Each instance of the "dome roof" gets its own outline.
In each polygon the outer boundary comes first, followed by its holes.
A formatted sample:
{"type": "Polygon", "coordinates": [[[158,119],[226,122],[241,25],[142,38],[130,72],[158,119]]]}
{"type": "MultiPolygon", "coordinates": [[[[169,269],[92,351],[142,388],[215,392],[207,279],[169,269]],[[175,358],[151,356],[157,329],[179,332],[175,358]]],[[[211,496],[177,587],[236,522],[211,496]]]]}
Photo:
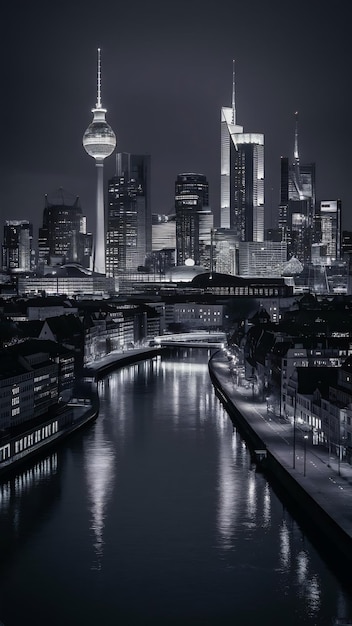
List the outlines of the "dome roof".
{"type": "Polygon", "coordinates": [[[178,266],[174,267],[169,270],[168,277],[171,282],[188,282],[193,281],[194,277],[207,272],[208,270],[201,266],[193,265],[184,265],[182,266],[178,266]]]}
{"type": "Polygon", "coordinates": [[[58,277],[79,277],[92,276],[92,271],[76,263],[67,263],[67,264],[55,266],[50,269],[50,273],[48,270],[46,275],[55,275],[58,277]]]}

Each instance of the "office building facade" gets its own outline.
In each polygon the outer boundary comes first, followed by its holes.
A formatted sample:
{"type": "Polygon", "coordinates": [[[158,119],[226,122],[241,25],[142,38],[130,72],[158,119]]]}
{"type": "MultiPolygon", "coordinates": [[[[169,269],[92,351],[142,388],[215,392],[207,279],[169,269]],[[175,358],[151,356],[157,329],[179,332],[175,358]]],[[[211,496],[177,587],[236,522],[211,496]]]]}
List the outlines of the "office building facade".
{"type": "MultiPolygon", "coordinates": [[[[192,260],[196,266],[200,264],[202,244],[200,242],[200,234],[204,242],[206,223],[211,224],[211,212],[209,208],[209,187],[207,179],[203,174],[191,173],[178,174],[175,184],[175,203],[176,225],[176,249],[177,265],[184,265],[187,260],[192,260]]],[[[209,241],[210,239],[210,229],[209,231],[209,241]]]]}
{"type": "Polygon", "coordinates": [[[296,114],[294,150],[294,157],[291,163],[287,157],[281,157],[280,188],[280,198],[278,226],[281,231],[282,238],[287,244],[288,257],[296,257],[304,265],[311,262],[311,247],[313,243],[317,243],[319,239],[316,210],[316,197],[315,164],[301,164],[298,147],[298,119],[296,114]]]}
{"type": "Polygon", "coordinates": [[[85,228],[85,219],[83,215],[78,196],[74,196],[70,193],[62,189],[60,189],[49,196],[45,195],[45,206],[43,214],[43,226],[39,229],[38,242],[38,265],[42,267],[46,265],[58,265],[66,263],[76,263],[84,265],[88,261],[86,257],[90,248],[89,239],[89,235],[84,232],[85,228]]]}
{"type": "Polygon", "coordinates": [[[341,200],[337,199],[338,200],[326,201],[320,201],[319,221],[320,241],[325,250],[325,252],[328,262],[333,261],[339,261],[341,258],[342,234],[341,227],[341,200]]]}
{"type": "Polygon", "coordinates": [[[262,242],[239,242],[239,275],[246,277],[281,277],[287,258],[287,246],[286,242],[281,242],[266,241],[262,242]]]}
{"type": "Polygon", "coordinates": [[[151,162],[150,155],[136,155],[128,153],[119,153],[117,156],[116,175],[108,181],[108,206],[106,256],[106,270],[107,276],[113,277],[122,271],[135,270],[140,266],[144,266],[147,254],[152,251],[152,222],[150,177],[151,173],[151,162]]]}
{"type": "Polygon", "coordinates": [[[6,220],[4,226],[4,230],[2,250],[2,267],[4,271],[8,271],[12,273],[29,271],[32,269],[33,261],[32,248],[33,226],[29,221],[23,220],[6,220]]]}

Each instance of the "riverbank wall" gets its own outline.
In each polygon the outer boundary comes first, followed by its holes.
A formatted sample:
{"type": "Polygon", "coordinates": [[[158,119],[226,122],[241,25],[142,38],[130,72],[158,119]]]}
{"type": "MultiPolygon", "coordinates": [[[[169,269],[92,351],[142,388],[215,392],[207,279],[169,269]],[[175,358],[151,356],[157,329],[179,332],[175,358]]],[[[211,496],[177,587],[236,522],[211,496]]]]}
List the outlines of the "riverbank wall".
{"type": "Polygon", "coordinates": [[[124,353],[111,353],[105,357],[91,363],[87,366],[84,369],[83,375],[87,377],[93,377],[98,380],[115,370],[141,361],[150,359],[159,356],[166,348],[159,347],[153,348],[147,347],[145,348],[127,351],[124,353]]]}
{"type": "Polygon", "coordinates": [[[223,375],[217,371],[216,360],[212,357],[209,362],[209,372],[212,383],[220,400],[224,406],[233,423],[247,443],[252,456],[257,464],[258,469],[262,470],[268,477],[274,488],[288,505],[302,524],[308,525],[311,531],[316,532],[320,540],[325,539],[329,543],[326,547],[329,555],[336,559],[343,558],[345,563],[352,565],[352,484],[345,477],[344,496],[343,500],[336,488],[332,496],[331,485],[331,472],[328,467],[318,467],[319,475],[319,485],[314,486],[314,477],[311,467],[309,480],[289,467],[288,463],[284,463],[277,451],[271,436],[270,445],[266,439],[246,417],[236,404],[236,399],[224,383],[223,375]],[[322,470],[326,474],[324,483],[321,479],[322,470]],[[346,499],[346,491],[350,497],[346,499]]]}

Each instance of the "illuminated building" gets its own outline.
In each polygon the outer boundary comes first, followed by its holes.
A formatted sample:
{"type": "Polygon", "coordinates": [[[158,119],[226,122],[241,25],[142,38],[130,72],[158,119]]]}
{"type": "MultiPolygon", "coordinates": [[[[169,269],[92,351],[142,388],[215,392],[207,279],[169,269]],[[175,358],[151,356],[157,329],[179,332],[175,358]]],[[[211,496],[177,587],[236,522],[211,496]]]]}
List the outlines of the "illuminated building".
{"type": "Polygon", "coordinates": [[[176,249],[176,218],[175,213],[171,215],[160,215],[156,217],[160,218],[152,224],[152,251],[159,251],[165,249],[176,249]]]}
{"type": "Polygon", "coordinates": [[[117,156],[117,168],[116,175],[108,181],[108,213],[106,263],[106,272],[108,276],[117,276],[118,272],[136,269],[145,264],[146,255],[152,251],[152,225],[150,179],[151,173],[151,162],[150,155],[138,155],[120,152],[117,156]]]}
{"type": "Polygon", "coordinates": [[[155,273],[165,274],[168,269],[176,264],[176,214],[166,215],[153,214],[152,233],[152,252],[148,256],[146,264],[149,269],[150,270],[155,273]]]}
{"type": "Polygon", "coordinates": [[[211,269],[212,263],[212,234],[214,221],[213,214],[210,209],[205,209],[198,212],[199,218],[199,259],[200,265],[207,269],[211,269]]]}
{"type": "Polygon", "coordinates": [[[87,244],[85,239],[90,236],[83,232],[85,221],[78,197],[60,188],[60,189],[49,196],[45,195],[45,206],[43,214],[43,226],[39,229],[38,246],[39,253],[38,264],[40,266],[53,265],[74,262],[84,264],[84,257],[87,244]]]}
{"type": "Polygon", "coordinates": [[[104,184],[103,167],[104,159],[112,154],[116,146],[116,137],[112,129],[106,121],[105,117],[107,110],[102,107],[101,98],[101,73],[100,50],[98,48],[97,79],[97,100],[96,107],[92,109],[93,117],[93,121],[88,127],[83,136],[83,146],[88,154],[95,159],[97,178],[96,213],[96,226],[95,230],[93,271],[105,274],[105,223],[104,200],[104,184]]]}
{"type": "Polygon", "coordinates": [[[287,157],[281,157],[281,172],[279,218],[278,225],[282,233],[282,240],[287,242],[288,257],[294,256],[304,264],[309,263],[311,259],[311,246],[315,241],[316,220],[315,209],[315,164],[308,164],[302,165],[300,162],[298,146],[298,117],[296,112],[294,151],[294,158],[292,164],[287,157]]]}
{"type": "Polygon", "coordinates": [[[287,259],[287,244],[283,242],[263,241],[265,242],[239,242],[239,275],[244,276],[267,276],[281,276],[284,265],[287,259]]]}
{"type": "Polygon", "coordinates": [[[30,271],[32,263],[32,237],[33,227],[31,223],[25,220],[6,220],[4,227],[4,233],[2,249],[2,266],[3,270],[13,272],[30,271]]]}
{"type": "Polygon", "coordinates": [[[233,229],[238,241],[255,241],[259,242],[264,240],[264,135],[259,133],[245,133],[242,126],[237,125],[236,120],[235,91],[235,73],[233,61],[233,74],[232,107],[222,107],[221,112],[221,227],[233,229]]]}
{"type": "Polygon", "coordinates": [[[320,241],[323,246],[326,247],[326,255],[329,261],[338,261],[341,257],[341,200],[335,200],[331,201],[320,201],[320,241]]]}
{"type": "Polygon", "coordinates": [[[194,302],[184,302],[171,305],[173,309],[173,323],[180,324],[186,329],[222,329],[223,326],[224,304],[211,304],[205,303],[201,304],[194,302]]]}
{"type": "Polygon", "coordinates": [[[193,260],[196,265],[200,265],[200,231],[204,240],[204,229],[203,227],[206,215],[209,225],[211,225],[209,218],[210,211],[207,207],[209,203],[209,188],[207,180],[204,175],[195,173],[178,174],[175,185],[176,238],[176,245],[177,265],[184,265],[187,259],[193,260]],[[207,208],[207,213],[203,212],[207,208]]]}
{"type": "Polygon", "coordinates": [[[238,255],[238,243],[236,235],[231,229],[225,228],[215,228],[212,233],[212,268],[216,273],[224,274],[235,275],[238,264],[237,253],[238,255]]]}
{"type": "Polygon", "coordinates": [[[48,295],[64,294],[70,297],[81,297],[85,296],[96,297],[103,297],[115,293],[117,285],[115,280],[99,273],[95,273],[78,265],[70,264],[62,266],[46,267],[47,274],[43,276],[20,276],[18,280],[18,295],[36,295],[44,292],[48,295]]]}

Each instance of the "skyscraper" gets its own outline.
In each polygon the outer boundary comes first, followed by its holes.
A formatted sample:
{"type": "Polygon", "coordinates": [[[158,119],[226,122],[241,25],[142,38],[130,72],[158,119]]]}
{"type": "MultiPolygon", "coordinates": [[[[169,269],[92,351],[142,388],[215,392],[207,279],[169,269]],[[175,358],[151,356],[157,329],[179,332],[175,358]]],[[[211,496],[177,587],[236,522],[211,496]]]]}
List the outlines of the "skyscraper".
{"type": "Polygon", "coordinates": [[[298,115],[296,111],[295,119],[294,159],[290,164],[288,157],[281,157],[281,177],[279,214],[278,225],[282,235],[282,240],[287,242],[288,257],[297,257],[303,264],[311,262],[311,246],[315,239],[315,206],[316,202],[315,195],[315,164],[301,164],[299,155],[298,142],[298,115]]]}
{"type": "Polygon", "coordinates": [[[321,243],[326,249],[326,255],[329,261],[339,261],[341,257],[342,236],[341,229],[341,200],[337,199],[332,201],[320,201],[320,208],[319,220],[320,224],[320,239],[321,243]]]}
{"type": "MultiPolygon", "coordinates": [[[[204,240],[204,227],[199,226],[207,222],[203,209],[208,209],[207,213],[211,213],[208,207],[209,203],[209,187],[207,179],[204,175],[195,173],[184,173],[178,175],[175,184],[175,202],[176,224],[176,243],[177,265],[184,265],[187,259],[193,260],[196,265],[200,265],[200,231],[204,240]]],[[[209,230],[209,243],[210,241],[210,228],[209,230]]]]}
{"type": "Polygon", "coordinates": [[[33,226],[28,220],[6,220],[4,227],[4,233],[2,249],[2,266],[3,270],[13,272],[22,272],[31,270],[32,260],[32,240],[33,226]]]}
{"type": "Polygon", "coordinates": [[[84,230],[85,217],[82,215],[82,211],[78,197],[60,188],[60,189],[49,195],[45,195],[45,206],[43,214],[43,226],[39,229],[38,246],[39,253],[38,264],[42,266],[46,265],[67,263],[71,262],[83,264],[84,254],[84,250],[86,246],[84,230]]]}
{"type": "Polygon", "coordinates": [[[116,137],[112,129],[106,121],[105,117],[107,110],[102,107],[101,98],[101,72],[100,49],[98,49],[97,76],[97,100],[96,107],[92,109],[93,117],[93,121],[88,127],[83,136],[83,145],[87,153],[95,159],[97,175],[96,217],[96,222],[94,246],[94,260],[93,267],[94,271],[105,274],[105,222],[104,199],[104,188],[103,165],[104,159],[112,154],[116,146],[116,137]]]}
{"type": "Polygon", "coordinates": [[[259,133],[244,133],[242,126],[237,125],[236,118],[235,87],[235,62],[233,62],[232,107],[222,107],[221,112],[221,227],[232,229],[238,241],[255,241],[259,242],[264,240],[264,135],[259,133]]]}
{"type": "Polygon", "coordinates": [[[145,264],[146,255],[152,251],[152,220],[150,179],[151,181],[151,162],[150,155],[138,155],[126,153],[118,153],[117,159],[116,175],[108,181],[108,218],[107,233],[106,266],[107,276],[116,277],[119,271],[134,270],[145,264]]]}

